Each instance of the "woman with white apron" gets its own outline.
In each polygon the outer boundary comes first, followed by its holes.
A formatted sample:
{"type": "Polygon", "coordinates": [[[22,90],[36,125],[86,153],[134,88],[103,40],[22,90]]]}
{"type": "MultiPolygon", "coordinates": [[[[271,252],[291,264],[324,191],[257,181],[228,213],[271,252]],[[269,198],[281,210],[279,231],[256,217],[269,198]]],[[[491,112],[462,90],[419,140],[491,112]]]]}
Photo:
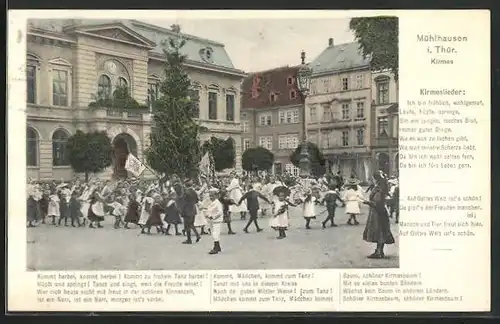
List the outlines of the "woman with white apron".
{"type": "MultiPolygon", "coordinates": [[[[237,175],[233,171],[231,181],[229,185],[226,189],[226,192],[228,192],[230,199],[231,199],[236,202],[240,201],[243,195],[241,186],[240,181],[237,175]]],[[[243,202],[240,206],[236,205],[231,205],[229,208],[229,212],[233,214],[240,213],[241,217],[241,219],[245,219],[247,210],[246,204],[247,203],[243,202]]]]}
{"type": "Polygon", "coordinates": [[[208,185],[205,181],[201,188],[196,192],[200,200],[197,206],[197,212],[195,216],[194,223],[194,228],[201,228],[200,234],[203,235],[209,234],[205,230],[205,226],[207,226],[206,214],[206,210],[210,201],[208,191],[208,185]]]}

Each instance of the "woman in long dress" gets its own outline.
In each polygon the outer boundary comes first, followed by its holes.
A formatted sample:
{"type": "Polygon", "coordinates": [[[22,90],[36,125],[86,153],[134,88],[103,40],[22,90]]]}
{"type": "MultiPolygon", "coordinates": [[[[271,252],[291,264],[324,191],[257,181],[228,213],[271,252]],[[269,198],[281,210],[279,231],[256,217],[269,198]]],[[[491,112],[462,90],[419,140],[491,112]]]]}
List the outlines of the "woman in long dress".
{"type": "Polygon", "coordinates": [[[161,214],[165,211],[162,207],[162,199],[160,194],[156,193],[152,196],[153,202],[150,208],[149,218],[148,219],[144,227],[143,228],[143,233],[145,227],[147,230],[147,234],[151,234],[151,227],[155,226],[157,229],[157,233],[162,233],[164,232],[162,228],[163,224],[163,219],[162,221],[161,214]]]}
{"type": "Polygon", "coordinates": [[[152,192],[150,191],[149,190],[141,200],[140,205],[140,217],[138,223],[140,227],[141,225],[141,234],[147,234],[145,231],[147,222],[150,217],[151,213],[151,208],[155,202],[153,198],[149,196],[148,195],[152,192]]]}
{"type": "Polygon", "coordinates": [[[370,208],[365,229],[363,233],[363,239],[364,241],[377,244],[375,252],[367,257],[370,258],[379,259],[385,257],[384,252],[384,246],[387,244],[394,244],[395,242],[394,238],[390,230],[390,225],[389,218],[385,204],[385,199],[388,192],[388,186],[386,180],[380,172],[376,172],[374,175],[374,187],[370,194],[369,200],[365,202],[370,208]]]}
{"type": "MultiPolygon", "coordinates": [[[[234,173],[233,172],[231,181],[229,185],[226,189],[226,190],[229,194],[229,196],[232,200],[236,202],[240,201],[241,197],[243,196],[242,189],[239,177],[234,173]]],[[[229,211],[233,214],[240,213],[240,218],[244,220],[246,217],[247,207],[245,202],[243,202],[240,206],[236,205],[232,205],[230,206],[229,211]]]]}
{"type": "Polygon", "coordinates": [[[138,191],[130,193],[129,201],[127,207],[127,211],[124,220],[125,225],[124,226],[125,229],[129,229],[128,224],[132,223],[137,225],[139,220],[139,210],[140,204],[138,199],[140,199],[140,192],[138,189],[138,191]]]}

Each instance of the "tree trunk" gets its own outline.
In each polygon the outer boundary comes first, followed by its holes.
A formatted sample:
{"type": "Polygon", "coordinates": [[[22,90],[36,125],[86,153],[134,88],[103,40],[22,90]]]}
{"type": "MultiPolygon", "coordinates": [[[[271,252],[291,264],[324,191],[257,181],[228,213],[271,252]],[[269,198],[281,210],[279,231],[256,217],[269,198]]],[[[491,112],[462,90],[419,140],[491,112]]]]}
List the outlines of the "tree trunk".
{"type": "Polygon", "coordinates": [[[86,170],[85,175],[85,182],[88,183],[89,178],[89,174],[86,170]]]}

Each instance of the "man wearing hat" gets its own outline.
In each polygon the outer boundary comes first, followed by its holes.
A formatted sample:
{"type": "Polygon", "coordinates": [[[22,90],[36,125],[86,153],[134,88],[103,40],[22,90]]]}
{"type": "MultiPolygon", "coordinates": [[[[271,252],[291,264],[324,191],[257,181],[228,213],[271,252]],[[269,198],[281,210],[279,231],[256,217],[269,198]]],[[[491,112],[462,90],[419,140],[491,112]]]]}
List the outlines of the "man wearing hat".
{"type": "Polygon", "coordinates": [[[181,206],[181,216],[184,220],[184,230],[188,239],[182,243],[185,244],[192,244],[191,235],[191,230],[193,231],[196,237],[196,242],[200,241],[201,237],[194,226],[194,219],[197,211],[196,208],[196,204],[198,203],[199,199],[197,194],[193,187],[193,181],[189,179],[184,183],[186,187],[181,199],[182,201],[181,206]]]}

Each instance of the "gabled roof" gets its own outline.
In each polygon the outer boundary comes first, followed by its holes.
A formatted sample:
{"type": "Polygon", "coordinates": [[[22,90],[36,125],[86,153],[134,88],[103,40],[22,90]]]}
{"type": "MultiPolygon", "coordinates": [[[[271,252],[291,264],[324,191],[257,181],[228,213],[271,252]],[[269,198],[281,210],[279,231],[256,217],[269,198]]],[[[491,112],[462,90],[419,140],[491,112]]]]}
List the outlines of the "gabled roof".
{"type": "Polygon", "coordinates": [[[140,34],[125,24],[121,21],[101,21],[97,20],[93,22],[85,24],[70,25],[63,28],[63,32],[69,33],[73,32],[76,33],[89,34],[101,37],[113,39],[117,41],[130,43],[151,49],[155,48],[157,46],[154,42],[140,34]]]}
{"type": "Polygon", "coordinates": [[[242,108],[245,109],[251,108],[256,109],[262,109],[276,107],[281,107],[302,104],[303,100],[297,88],[296,76],[299,68],[298,66],[289,67],[289,65],[268,70],[249,74],[243,81],[242,86],[242,108]],[[275,94],[276,101],[270,101],[271,93],[275,94]],[[295,98],[290,98],[290,91],[295,91],[295,98]],[[288,84],[288,77],[293,79],[292,84],[288,84]]]}
{"type": "Polygon", "coordinates": [[[310,64],[314,74],[319,74],[344,70],[355,68],[367,67],[370,65],[370,61],[369,57],[363,58],[362,52],[359,48],[359,43],[355,42],[348,43],[331,46],[329,46],[314,60],[310,64]]]}

